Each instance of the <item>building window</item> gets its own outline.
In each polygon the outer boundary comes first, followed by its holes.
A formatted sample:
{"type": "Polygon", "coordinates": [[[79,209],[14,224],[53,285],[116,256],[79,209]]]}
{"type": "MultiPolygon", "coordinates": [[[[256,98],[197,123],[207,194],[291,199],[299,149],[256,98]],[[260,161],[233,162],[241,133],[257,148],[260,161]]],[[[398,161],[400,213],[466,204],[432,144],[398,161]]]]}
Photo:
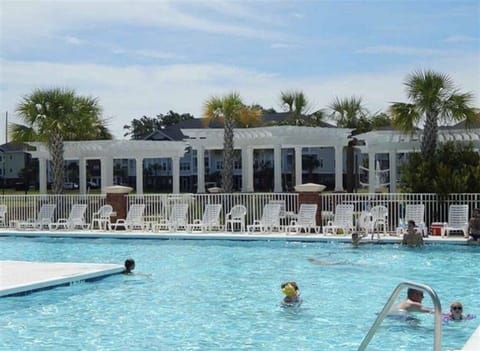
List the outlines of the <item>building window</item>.
{"type": "Polygon", "coordinates": [[[186,162],[181,162],[180,165],[180,170],[185,171],[186,171],[190,170],[190,163],[186,162]]]}
{"type": "Polygon", "coordinates": [[[218,170],[222,170],[224,165],[223,160],[218,160],[220,161],[216,161],[216,169],[218,170]]]}

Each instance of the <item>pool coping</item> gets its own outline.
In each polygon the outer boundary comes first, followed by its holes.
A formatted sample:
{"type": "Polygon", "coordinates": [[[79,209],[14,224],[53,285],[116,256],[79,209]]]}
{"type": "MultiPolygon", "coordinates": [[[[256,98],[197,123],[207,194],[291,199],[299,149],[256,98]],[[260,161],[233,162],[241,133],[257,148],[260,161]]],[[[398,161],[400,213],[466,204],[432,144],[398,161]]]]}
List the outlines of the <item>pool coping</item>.
{"type": "MultiPolygon", "coordinates": [[[[167,232],[131,231],[132,232],[118,231],[82,230],[60,231],[13,230],[12,230],[13,229],[0,229],[0,237],[10,236],[19,237],[45,237],[84,238],[95,239],[102,238],[125,239],[154,239],[169,240],[173,239],[190,240],[220,240],[243,241],[276,241],[311,242],[327,242],[336,241],[340,242],[351,243],[351,237],[344,235],[304,234],[278,233],[245,233],[237,232],[233,233],[219,232],[177,232],[173,233],[167,232]]],[[[424,239],[425,244],[438,243],[461,245],[467,245],[467,239],[463,237],[450,237],[430,236],[424,239]]],[[[374,238],[366,237],[361,240],[360,244],[367,243],[386,244],[401,243],[402,237],[398,236],[385,235],[381,235],[380,239],[374,238]]]]}

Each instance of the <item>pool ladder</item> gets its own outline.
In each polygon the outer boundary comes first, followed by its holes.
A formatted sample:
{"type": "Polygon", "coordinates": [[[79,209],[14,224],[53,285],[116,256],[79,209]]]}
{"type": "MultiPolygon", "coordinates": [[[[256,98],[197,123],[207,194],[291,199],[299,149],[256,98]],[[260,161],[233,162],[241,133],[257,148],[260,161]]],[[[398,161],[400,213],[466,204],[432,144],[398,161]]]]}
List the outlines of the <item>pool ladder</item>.
{"type": "Polygon", "coordinates": [[[364,351],[378,329],[380,325],[387,315],[402,289],[408,287],[427,292],[432,299],[434,306],[434,319],[435,323],[434,328],[434,342],[433,351],[441,351],[441,340],[442,336],[441,329],[442,325],[441,306],[440,301],[435,291],[429,286],[406,281],[398,285],[393,292],[382,310],[378,315],[374,323],[360,345],[357,351],[364,351]]]}

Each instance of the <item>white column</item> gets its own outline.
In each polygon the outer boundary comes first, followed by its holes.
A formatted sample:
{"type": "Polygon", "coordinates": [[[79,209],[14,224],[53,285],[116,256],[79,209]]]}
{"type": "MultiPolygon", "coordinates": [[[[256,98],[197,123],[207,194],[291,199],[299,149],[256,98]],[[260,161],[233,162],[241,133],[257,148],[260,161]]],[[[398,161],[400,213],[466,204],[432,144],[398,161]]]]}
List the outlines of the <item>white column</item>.
{"type": "Polygon", "coordinates": [[[81,157],[79,160],[79,190],[80,194],[86,194],[86,188],[87,190],[86,183],[87,185],[86,172],[86,161],[84,157],[81,157]]]}
{"type": "Polygon", "coordinates": [[[136,163],[136,193],[139,194],[143,194],[143,158],[141,157],[137,157],[136,159],[135,157],[136,163]]]}
{"type": "Polygon", "coordinates": [[[397,161],[396,154],[397,156],[396,150],[393,150],[389,152],[389,175],[390,189],[390,193],[396,193],[397,189],[396,190],[397,172],[397,161]]]}
{"type": "Polygon", "coordinates": [[[281,156],[281,146],[282,145],[278,144],[274,146],[274,192],[282,192],[282,177],[281,156]]]}
{"type": "Polygon", "coordinates": [[[248,184],[248,151],[246,146],[243,146],[241,150],[241,154],[242,172],[242,192],[247,192],[248,184]]]}
{"type": "Polygon", "coordinates": [[[40,194],[46,194],[47,192],[47,159],[43,157],[39,157],[39,190],[40,194]]]}
{"type": "Polygon", "coordinates": [[[302,147],[296,145],[295,150],[295,185],[300,185],[303,183],[302,174],[303,174],[302,169],[302,147]]]}
{"type": "Polygon", "coordinates": [[[254,159],[254,151],[253,147],[248,147],[247,150],[247,156],[248,154],[247,163],[247,192],[254,192],[254,171],[253,167],[254,159]]]}
{"type": "Polygon", "coordinates": [[[172,157],[172,183],[173,189],[172,187],[172,192],[176,194],[180,192],[180,157],[176,156],[172,157]]]}
{"type": "Polygon", "coordinates": [[[242,155],[242,192],[253,192],[253,149],[248,146],[244,146],[241,151],[242,155]]]}
{"type": "Polygon", "coordinates": [[[205,149],[203,145],[197,148],[197,193],[205,193],[206,189],[205,188],[205,164],[204,160],[205,156],[205,149]]]}
{"type": "Polygon", "coordinates": [[[368,160],[369,170],[368,174],[369,186],[369,193],[373,193],[375,192],[376,180],[375,160],[375,152],[368,151],[368,160]]]}
{"type": "Polygon", "coordinates": [[[335,191],[343,191],[343,145],[338,145],[336,146],[335,147],[335,191]]]}
{"type": "Polygon", "coordinates": [[[113,158],[109,157],[103,157],[101,160],[101,185],[102,189],[103,189],[108,186],[112,186],[113,184],[113,158]]]}

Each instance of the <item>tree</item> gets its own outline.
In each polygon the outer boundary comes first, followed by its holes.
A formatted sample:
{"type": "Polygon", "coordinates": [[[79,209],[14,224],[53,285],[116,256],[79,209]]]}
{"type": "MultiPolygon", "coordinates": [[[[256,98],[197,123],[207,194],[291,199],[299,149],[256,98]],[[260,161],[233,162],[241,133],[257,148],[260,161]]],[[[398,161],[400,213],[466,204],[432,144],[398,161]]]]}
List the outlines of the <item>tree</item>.
{"type": "Polygon", "coordinates": [[[80,96],[76,95],[75,90],[55,88],[45,90],[37,89],[30,95],[23,97],[17,108],[18,115],[27,125],[12,124],[11,129],[11,134],[14,141],[23,142],[29,142],[34,141],[45,142],[52,158],[53,182],[53,193],[63,193],[64,169],[64,141],[106,139],[113,138],[105,126],[105,120],[101,118],[101,109],[96,98],[80,96]]]}
{"type": "Polygon", "coordinates": [[[280,98],[282,107],[285,111],[290,113],[290,118],[278,124],[285,125],[308,126],[314,127],[321,125],[325,118],[325,112],[321,109],[311,113],[310,112],[312,108],[305,94],[301,91],[288,91],[282,92],[280,98]]]}
{"type": "Polygon", "coordinates": [[[405,83],[408,98],[413,102],[409,103],[396,102],[391,105],[391,109],[394,125],[407,132],[411,132],[419,122],[423,121],[423,136],[421,142],[421,154],[423,159],[427,160],[435,153],[437,146],[437,139],[438,123],[441,121],[445,122],[466,120],[467,124],[473,122],[475,118],[475,111],[471,104],[474,96],[470,93],[460,93],[454,85],[452,80],[449,76],[428,70],[424,71],[417,71],[408,76],[405,83]]]}
{"type": "Polygon", "coordinates": [[[236,123],[241,124],[242,121],[248,120],[249,121],[261,119],[261,110],[244,105],[238,93],[234,92],[222,97],[212,97],[204,103],[203,112],[204,118],[209,122],[214,119],[219,119],[223,120],[224,126],[224,166],[222,174],[222,187],[225,192],[232,192],[233,186],[233,179],[234,135],[234,127],[236,123]]]}
{"type": "Polygon", "coordinates": [[[156,131],[178,123],[185,120],[193,119],[195,117],[188,113],[179,114],[171,110],[166,114],[160,114],[153,118],[147,116],[143,116],[139,119],[133,119],[130,125],[124,125],[124,130],[126,130],[124,137],[130,136],[130,138],[134,140],[138,140],[145,139],[147,136],[156,131]]]}
{"type": "Polygon", "coordinates": [[[362,99],[352,96],[353,97],[341,99],[337,97],[329,106],[331,110],[331,115],[337,122],[337,127],[357,129],[356,134],[368,131],[371,127],[368,118],[368,110],[363,106],[362,99]]]}

